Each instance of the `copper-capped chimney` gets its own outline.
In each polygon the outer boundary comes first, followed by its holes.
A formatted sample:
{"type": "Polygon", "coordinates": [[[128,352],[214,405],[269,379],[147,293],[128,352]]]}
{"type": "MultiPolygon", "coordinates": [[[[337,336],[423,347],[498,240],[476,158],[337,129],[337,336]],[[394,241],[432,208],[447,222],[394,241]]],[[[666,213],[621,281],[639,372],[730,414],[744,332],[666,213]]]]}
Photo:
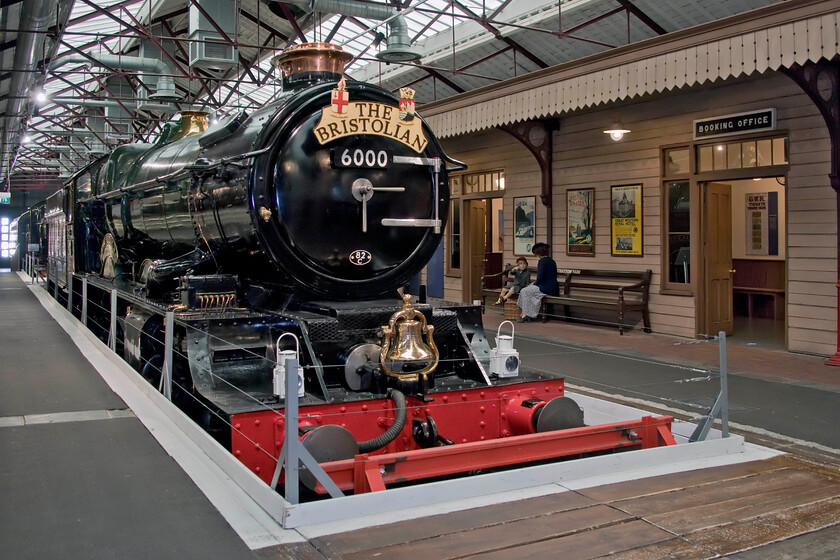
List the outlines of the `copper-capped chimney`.
{"type": "Polygon", "coordinates": [[[282,89],[296,88],[313,85],[320,82],[340,80],[344,70],[344,65],[354,57],[350,53],[343,51],[339,46],[327,43],[307,43],[298,45],[294,45],[272,59],[272,64],[280,69],[282,74],[282,89]]]}

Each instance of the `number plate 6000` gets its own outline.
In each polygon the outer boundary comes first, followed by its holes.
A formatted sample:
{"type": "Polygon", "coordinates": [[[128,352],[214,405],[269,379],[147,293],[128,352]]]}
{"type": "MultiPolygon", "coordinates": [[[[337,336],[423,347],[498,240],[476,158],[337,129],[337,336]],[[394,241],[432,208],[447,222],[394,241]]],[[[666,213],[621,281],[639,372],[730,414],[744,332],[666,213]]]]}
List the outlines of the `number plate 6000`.
{"type": "Polygon", "coordinates": [[[344,148],[331,150],[331,158],[333,167],[340,168],[365,168],[382,169],[387,168],[391,158],[389,152],[384,149],[344,148]]]}

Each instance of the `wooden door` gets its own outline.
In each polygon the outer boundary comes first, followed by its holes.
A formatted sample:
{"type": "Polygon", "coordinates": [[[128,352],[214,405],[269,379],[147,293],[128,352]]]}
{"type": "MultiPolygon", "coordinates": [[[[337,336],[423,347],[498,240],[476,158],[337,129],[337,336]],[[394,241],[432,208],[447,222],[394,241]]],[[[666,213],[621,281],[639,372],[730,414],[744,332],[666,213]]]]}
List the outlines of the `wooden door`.
{"type": "Polygon", "coordinates": [[[731,335],[733,327],[732,268],[732,236],[731,185],[716,183],[708,183],[705,188],[705,218],[704,222],[705,256],[705,296],[706,334],[717,335],[721,330],[731,335]]]}
{"type": "Polygon", "coordinates": [[[485,200],[472,200],[468,203],[470,207],[469,216],[469,238],[470,272],[468,280],[467,301],[473,301],[481,298],[481,278],[484,273],[485,267],[486,237],[486,216],[487,206],[485,200]]]}

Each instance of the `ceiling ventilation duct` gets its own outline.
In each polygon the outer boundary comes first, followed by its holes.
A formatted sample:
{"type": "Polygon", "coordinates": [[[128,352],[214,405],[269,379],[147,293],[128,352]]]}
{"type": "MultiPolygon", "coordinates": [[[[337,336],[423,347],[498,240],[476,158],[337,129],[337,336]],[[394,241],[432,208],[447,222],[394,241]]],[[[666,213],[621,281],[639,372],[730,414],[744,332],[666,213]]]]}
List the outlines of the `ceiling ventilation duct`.
{"type": "MultiPolygon", "coordinates": [[[[135,104],[127,104],[124,102],[118,102],[111,106],[103,106],[106,123],[106,139],[110,140],[116,135],[124,135],[131,127],[131,122],[134,116],[127,109],[135,104]]],[[[105,85],[112,96],[120,100],[131,99],[134,95],[132,88],[124,76],[111,76],[106,79],[105,85]]]]}
{"type": "Polygon", "coordinates": [[[389,33],[386,39],[387,48],[377,53],[376,57],[384,62],[409,62],[418,60],[422,58],[422,52],[412,47],[408,32],[408,27],[404,17],[401,13],[391,6],[380,3],[368,3],[349,0],[285,0],[285,3],[304,7],[310,10],[325,13],[333,13],[350,17],[359,17],[382,21],[388,21],[389,33]]]}
{"type": "Polygon", "coordinates": [[[238,49],[227,40],[224,35],[235,41],[238,27],[238,2],[234,0],[196,0],[189,5],[189,30],[190,48],[189,52],[190,66],[222,70],[238,65],[238,49]]]}
{"type": "Polygon", "coordinates": [[[176,101],[182,99],[182,95],[177,92],[174,81],[174,71],[167,63],[155,58],[144,58],[116,55],[106,55],[86,56],[78,54],[72,54],[53,60],[48,68],[51,73],[59,67],[69,63],[84,64],[91,66],[105,67],[123,71],[146,72],[158,75],[156,90],[148,96],[155,101],[176,101]]]}
{"type": "MultiPolygon", "coordinates": [[[[174,40],[162,38],[168,33],[162,24],[153,24],[149,29],[150,35],[158,39],[147,38],[141,39],[138,56],[144,59],[158,59],[168,63],[174,59],[177,48],[174,40]]],[[[151,96],[158,92],[159,76],[153,72],[139,72],[138,78],[142,84],[137,91],[137,97],[142,101],[137,110],[154,110],[155,103],[149,100],[163,101],[167,100],[151,96]]],[[[168,84],[164,84],[164,89],[169,88],[168,84]]]]}

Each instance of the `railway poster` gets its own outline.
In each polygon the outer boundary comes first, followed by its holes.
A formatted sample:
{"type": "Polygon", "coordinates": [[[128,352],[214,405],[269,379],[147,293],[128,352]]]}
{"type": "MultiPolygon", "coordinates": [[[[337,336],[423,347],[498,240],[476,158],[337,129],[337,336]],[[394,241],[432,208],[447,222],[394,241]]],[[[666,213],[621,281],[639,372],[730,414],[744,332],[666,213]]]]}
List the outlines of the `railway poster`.
{"type": "Polygon", "coordinates": [[[746,211],[746,255],[768,255],[767,219],[768,215],[767,192],[761,193],[748,193],[745,195],[746,211]]]}
{"type": "Polygon", "coordinates": [[[746,255],[778,255],[779,222],[778,217],[778,192],[769,192],[745,193],[745,206],[746,214],[745,221],[746,229],[745,236],[746,244],[745,251],[746,255]]]}
{"type": "Polygon", "coordinates": [[[532,196],[514,198],[514,255],[530,255],[535,241],[535,219],[536,197],[532,196]]]}
{"type": "Polygon", "coordinates": [[[643,256],[642,195],[642,185],[621,185],[611,187],[611,253],[615,256],[643,256]]]}
{"type": "Polygon", "coordinates": [[[585,189],[570,189],[566,191],[567,205],[567,255],[588,256],[594,256],[595,249],[594,240],[594,188],[585,189]]]}

